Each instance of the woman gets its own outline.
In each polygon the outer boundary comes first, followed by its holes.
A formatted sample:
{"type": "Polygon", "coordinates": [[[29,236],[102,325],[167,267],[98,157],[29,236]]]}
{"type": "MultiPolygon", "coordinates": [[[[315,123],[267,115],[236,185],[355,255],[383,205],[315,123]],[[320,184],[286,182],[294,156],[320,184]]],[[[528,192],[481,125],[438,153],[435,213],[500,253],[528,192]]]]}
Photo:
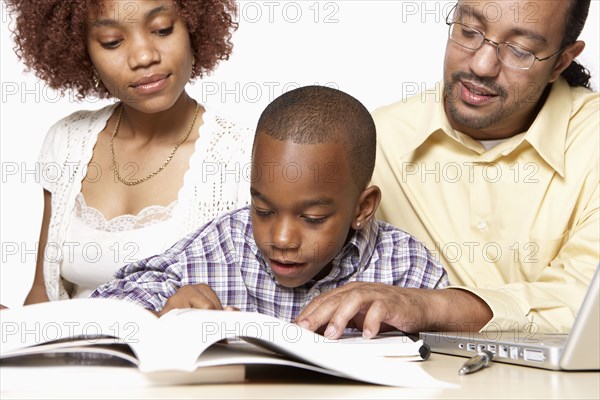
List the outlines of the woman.
{"type": "Polygon", "coordinates": [[[16,17],[14,33],[17,53],[24,63],[51,87],[60,91],[73,90],[82,98],[90,96],[117,99],[116,103],[98,110],[77,112],[57,122],[48,133],[39,159],[44,168],[44,212],[34,282],[24,304],[86,296],[99,285],[111,279],[115,271],[124,264],[162,252],[184,235],[223,213],[246,204],[249,199],[249,183],[243,172],[248,170],[252,139],[251,132],[237,127],[196,102],[186,93],[185,86],[191,80],[211,72],[220,60],[226,60],[232,51],[231,34],[237,26],[233,19],[235,3],[229,0],[214,1],[156,0],[149,1],[83,0],[8,0],[9,9],[16,17]]]}

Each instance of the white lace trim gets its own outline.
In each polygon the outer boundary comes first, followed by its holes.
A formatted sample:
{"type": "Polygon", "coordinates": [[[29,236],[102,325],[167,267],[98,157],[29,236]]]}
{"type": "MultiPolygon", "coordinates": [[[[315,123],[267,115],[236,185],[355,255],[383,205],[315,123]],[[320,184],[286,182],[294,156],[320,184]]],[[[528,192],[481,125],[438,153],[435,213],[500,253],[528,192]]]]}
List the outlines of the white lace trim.
{"type": "Polygon", "coordinates": [[[137,215],[125,214],[106,220],[102,213],[98,210],[87,205],[84,197],[81,192],[77,194],[75,201],[75,216],[83,222],[87,226],[93,229],[108,232],[120,232],[138,229],[158,223],[172,218],[173,211],[178,201],[176,200],[167,206],[161,206],[155,205],[146,207],[140,211],[137,215]]]}

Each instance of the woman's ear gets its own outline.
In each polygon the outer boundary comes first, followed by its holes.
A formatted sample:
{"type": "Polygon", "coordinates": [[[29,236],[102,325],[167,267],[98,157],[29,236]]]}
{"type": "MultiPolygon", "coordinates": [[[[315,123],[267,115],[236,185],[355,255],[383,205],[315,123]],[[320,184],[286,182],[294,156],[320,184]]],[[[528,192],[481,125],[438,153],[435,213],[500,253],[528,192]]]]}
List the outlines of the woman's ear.
{"type": "Polygon", "coordinates": [[[363,190],[360,195],[357,204],[356,214],[351,227],[356,230],[360,230],[373,218],[381,200],[381,192],[378,186],[370,186],[363,190]]]}

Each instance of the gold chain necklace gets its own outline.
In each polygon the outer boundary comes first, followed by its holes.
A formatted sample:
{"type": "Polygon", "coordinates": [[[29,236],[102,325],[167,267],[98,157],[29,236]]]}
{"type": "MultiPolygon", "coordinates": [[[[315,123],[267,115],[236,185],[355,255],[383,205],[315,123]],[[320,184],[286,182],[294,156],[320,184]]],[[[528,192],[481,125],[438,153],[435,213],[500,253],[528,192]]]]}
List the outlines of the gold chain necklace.
{"type": "Polygon", "coordinates": [[[116,161],[116,157],[114,147],[114,139],[118,132],[123,112],[124,106],[121,106],[110,141],[110,146],[112,157],[112,165],[115,175],[119,182],[129,186],[133,186],[145,182],[159,173],[169,164],[178,149],[188,138],[195,124],[200,106],[197,102],[193,119],[185,135],[175,146],[165,161],[157,170],[142,178],[132,181],[127,181],[120,176],[118,165],[116,161]]]}

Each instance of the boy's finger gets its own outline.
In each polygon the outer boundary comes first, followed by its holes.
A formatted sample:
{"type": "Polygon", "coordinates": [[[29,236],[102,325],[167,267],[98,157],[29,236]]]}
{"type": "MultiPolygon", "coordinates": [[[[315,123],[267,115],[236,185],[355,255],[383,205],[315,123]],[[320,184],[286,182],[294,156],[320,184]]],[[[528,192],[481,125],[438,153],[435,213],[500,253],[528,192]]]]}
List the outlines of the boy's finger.
{"type": "Polygon", "coordinates": [[[190,309],[191,308],[197,309],[214,310],[222,310],[222,306],[221,306],[220,302],[216,303],[202,294],[199,294],[192,298],[188,299],[190,309]]]}
{"type": "Polygon", "coordinates": [[[222,304],[219,298],[215,292],[208,285],[203,284],[194,285],[194,290],[212,303],[214,307],[213,309],[222,310],[223,308],[222,304]]]}

